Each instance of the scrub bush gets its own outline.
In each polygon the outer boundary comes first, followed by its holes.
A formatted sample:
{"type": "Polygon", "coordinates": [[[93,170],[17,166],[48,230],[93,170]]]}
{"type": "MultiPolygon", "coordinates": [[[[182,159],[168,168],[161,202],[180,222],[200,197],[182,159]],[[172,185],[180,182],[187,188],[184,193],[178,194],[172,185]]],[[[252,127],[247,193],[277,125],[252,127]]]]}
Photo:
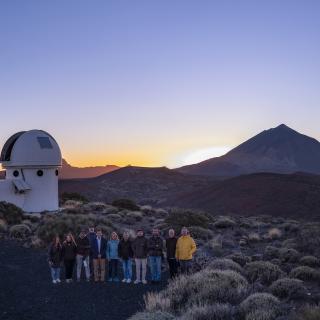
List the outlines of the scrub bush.
{"type": "Polygon", "coordinates": [[[289,319],[292,320],[319,320],[320,318],[320,306],[308,306],[308,305],[301,308],[298,312],[294,312],[293,316],[289,319]]]}
{"type": "Polygon", "coordinates": [[[252,262],[245,265],[245,270],[247,274],[248,279],[252,282],[258,281],[265,285],[269,285],[280,278],[284,277],[285,274],[278,266],[266,261],[254,261],[256,262],[252,262]]]}
{"type": "Polygon", "coordinates": [[[166,312],[158,311],[156,312],[141,312],[137,313],[129,318],[128,320],[172,320],[176,318],[171,314],[166,312]]]}
{"type": "Polygon", "coordinates": [[[291,270],[290,274],[289,274],[291,278],[294,278],[299,279],[305,281],[320,281],[320,271],[310,267],[306,266],[300,266],[291,270]]]}
{"type": "Polygon", "coordinates": [[[320,265],[320,259],[314,256],[304,256],[299,260],[299,264],[302,265],[312,267],[319,267],[320,265]]]}
{"type": "Polygon", "coordinates": [[[9,230],[10,237],[18,239],[25,239],[32,234],[31,228],[28,225],[24,224],[20,224],[12,226],[9,230]]]}
{"type": "Polygon", "coordinates": [[[193,305],[184,312],[182,316],[177,319],[179,320],[228,320],[232,319],[233,310],[232,305],[228,304],[215,303],[211,305],[193,305]]]}
{"type": "Polygon", "coordinates": [[[292,263],[297,262],[300,256],[300,253],[296,250],[292,248],[281,248],[279,251],[279,257],[282,261],[283,262],[290,262],[292,263]]]}
{"type": "Polygon", "coordinates": [[[216,228],[233,228],[236,224],[236,222],[232,219],[228,217],[220,217],[217,221],[213,223],[213,226],[216,228]]]}
{"type": "Polygon", "coordinates": [[[5,220],[8,223],[6,224],[12,225],[21,223],[21,222],[23,218],[23,211],[18,207],[13,204],[3,201],[1,201],[0,204],[0,218],[5,220]]]}
{"type": "Polygon", "coordinates": [[[297,279],[283,278],[283,279],[276,280],[269,288],[272,294],[277,297],[281,299],[291,299],[298,298],[302,297],[306,295],[307,291],[304,285],[303,286],[303,281],[297,279]]]}
{"type": "Polygon", "coordinates": [[[112,206],[123,209],[127,209],[133,211],[139,211],[140,207],[132,200],[128,199],[117,199],[119,200],[115,200],[112,202],[112,206]]]}
{"type": "Polygon", "coordinates": [[[216,259],[211,262],[208,266],[209,269],[229,270],[230,270],[243,274],[244,272],[243,268],[237,263],[232,260],[225,258],[223,259],[216,259]]]}

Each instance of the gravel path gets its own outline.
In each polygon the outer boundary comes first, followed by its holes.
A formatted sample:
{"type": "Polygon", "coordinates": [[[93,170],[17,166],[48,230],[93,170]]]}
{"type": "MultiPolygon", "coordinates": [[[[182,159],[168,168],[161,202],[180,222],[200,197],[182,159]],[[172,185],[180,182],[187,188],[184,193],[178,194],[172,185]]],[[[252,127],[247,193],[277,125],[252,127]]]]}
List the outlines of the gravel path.
{"type": "Polygon", "coordinates": [[[50,274],[46,259],[46,251],[22,248],[20,244],[10,241],[0,240],[0,320],[7,320],[74,320],[90,319],[119,320],[125,319],[143,308],[143,296],[146,292],[162,289],[165,283],[159,286],[149,285],[140,285],[116,283],[88,283],[84,281],[79,283],[53,285],[50,281],[50,274]]]}

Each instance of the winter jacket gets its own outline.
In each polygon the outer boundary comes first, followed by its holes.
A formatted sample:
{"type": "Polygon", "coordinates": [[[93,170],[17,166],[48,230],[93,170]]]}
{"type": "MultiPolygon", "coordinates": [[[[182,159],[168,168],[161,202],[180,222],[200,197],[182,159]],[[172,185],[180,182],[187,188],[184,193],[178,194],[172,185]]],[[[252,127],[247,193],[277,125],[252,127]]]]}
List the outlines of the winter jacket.
{"type": "Polygon", "coordinates": [[[48,261],[53,268],[57,268],[61,267],[62,257],[62,246],[60,245],[56,246],[52,244],[51,244],[48,251],[48,261]]]}
{"type": "Polygon", "coordinates": [[[133,241],[132,246],[134,257],[135,258],[139,259],[143,259],[147,258],[148,249],[148,245],[147,240],[144,236],[139,237],[139,236],[133,241]]]}
{"type": "Polygon", "coordinates": [[[159,236],[152,236],[148,241],[148,252],[149,256],[162,256],[163,254],[163,241],[161,237],[159,236]]]}
{"type": "Polygon", "coordinates": [[[114,259],[118,259],[118,252],[119,240],[109,240],[107,243],[107,248],[106,253],[108,261],[109,260],[114,259]]]}
{"type": "Polygon", "coordinates": [[[96,237],[96,233],[94,232],[89,232],[88,235],[90,245],[91,249],[92,251],[92,249],[95,244],[96,237]]]}
{"type": "Polygon", "coordinates": [[[93,241],[91,249],[91,254],[93,259],[98,259],[98,256],[101,255],[100,259],[106,259],[107,241],[104,237],[101,237],[100,250],[99,252],[98,241],[97,236],[93,241]]]}
{"type": "Polygon", "coordinates": [[[196,246],[195,242],[191,236],[189,235],[185,235],[187,236],[182,236],[177,240],[176,251],[176,258],[179,260],[191,260],[196,250],[196,246]]]}
{"type": "Polygon", "coordinates": [[[77,244],[77,254],[78,254],[85,257],[90,255],[90,244],[89,240],[87,236],[86,236],[82,238],[80,237],[79,236],[76,242],[77,244]]]}
{"type": "Polygon", "coordinates": [[[122,239],[119,244],[118,249],[118,254],[120,258],[124,260],[129,260],[127,259],[133,258],[132,242],[129,240],[126,241],[122,239]]]}
{"type": "Polygon", "coordinates": [[[177,242],[177,238],[175,237],[171,238],[167,238],[166,241],[167,258],[168,259],[175,259],[176,247],[177,242]]]}
{"type": "Polygon", "coordinates": [[[71,241],[69,242],[65,241],[62,246],[62,258],[65,260],[69,260],[67,261],[74,260],[76,258],[76,254],[77,248],[75,244],[71,241]]]}

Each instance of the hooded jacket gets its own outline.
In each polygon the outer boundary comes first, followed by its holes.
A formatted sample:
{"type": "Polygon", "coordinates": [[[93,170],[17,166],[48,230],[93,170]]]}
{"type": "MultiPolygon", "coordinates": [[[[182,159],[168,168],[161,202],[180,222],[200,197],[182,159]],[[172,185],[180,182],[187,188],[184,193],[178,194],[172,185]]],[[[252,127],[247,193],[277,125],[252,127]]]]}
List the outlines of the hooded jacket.
{"type": "Polygon", "coordinates": [[[196,246],[195,242],[191,236],[189,235],[185,235],[187,236],[182,236],[177,240],[176,249],[176,258],[179,260],[191,260],[196,250],[196,246]]]}

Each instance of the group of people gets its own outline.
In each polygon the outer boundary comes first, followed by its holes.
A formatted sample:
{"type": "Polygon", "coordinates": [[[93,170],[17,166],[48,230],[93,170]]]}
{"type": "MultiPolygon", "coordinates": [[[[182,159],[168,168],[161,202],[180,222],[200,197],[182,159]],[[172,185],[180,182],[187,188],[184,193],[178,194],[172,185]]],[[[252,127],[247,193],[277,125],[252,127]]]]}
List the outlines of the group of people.
{"type": "Polygon", "coordinates": [[[106,279],[106,263],[108,263],[108,282],[119,282],[119,263],[122,262],[123,277],[122,282],[127,283],[131,283],[133,279],[133,262],[135,265],[136,275],[134,283],[137,284],[141,283],[147,284],[146,274],[148,264],[150,269],[150,281],[155,284],[161,282],[161,269],[163,256],[166,256],[170,273],[170,277],[174,278],[179,272],[187,274],[190,270],[193,257],[196,250],[196,245],[187,228],[183,227],[181,231],[181,235],[177,238],[173,229],[168,230],[168,236],[165,241],[161,238],[159,229],[153,229],[151,237],[147,240],[142,229],[137,230],[135,239],[131,239],[129,232],[125,231],[120,241],[117,232],[112,232],[109,241],[105,238],[101,228],[90,227],[89,229],[82,229],[76,240],[71,233],[68,233],[62,243],[59,236],[55,236],[49,247],[48,254],[48,260],[51,271],[52,282],[55,284],[61,282],[60,276],[61,268],[64,267],[65,271],[65,278],[67,283],[72,282],[75,268],[77,281],[80,281],[82,272],[84,269],[86,281],[90,282],[91,276],[95,282],[104,282],[106,279]]]}

